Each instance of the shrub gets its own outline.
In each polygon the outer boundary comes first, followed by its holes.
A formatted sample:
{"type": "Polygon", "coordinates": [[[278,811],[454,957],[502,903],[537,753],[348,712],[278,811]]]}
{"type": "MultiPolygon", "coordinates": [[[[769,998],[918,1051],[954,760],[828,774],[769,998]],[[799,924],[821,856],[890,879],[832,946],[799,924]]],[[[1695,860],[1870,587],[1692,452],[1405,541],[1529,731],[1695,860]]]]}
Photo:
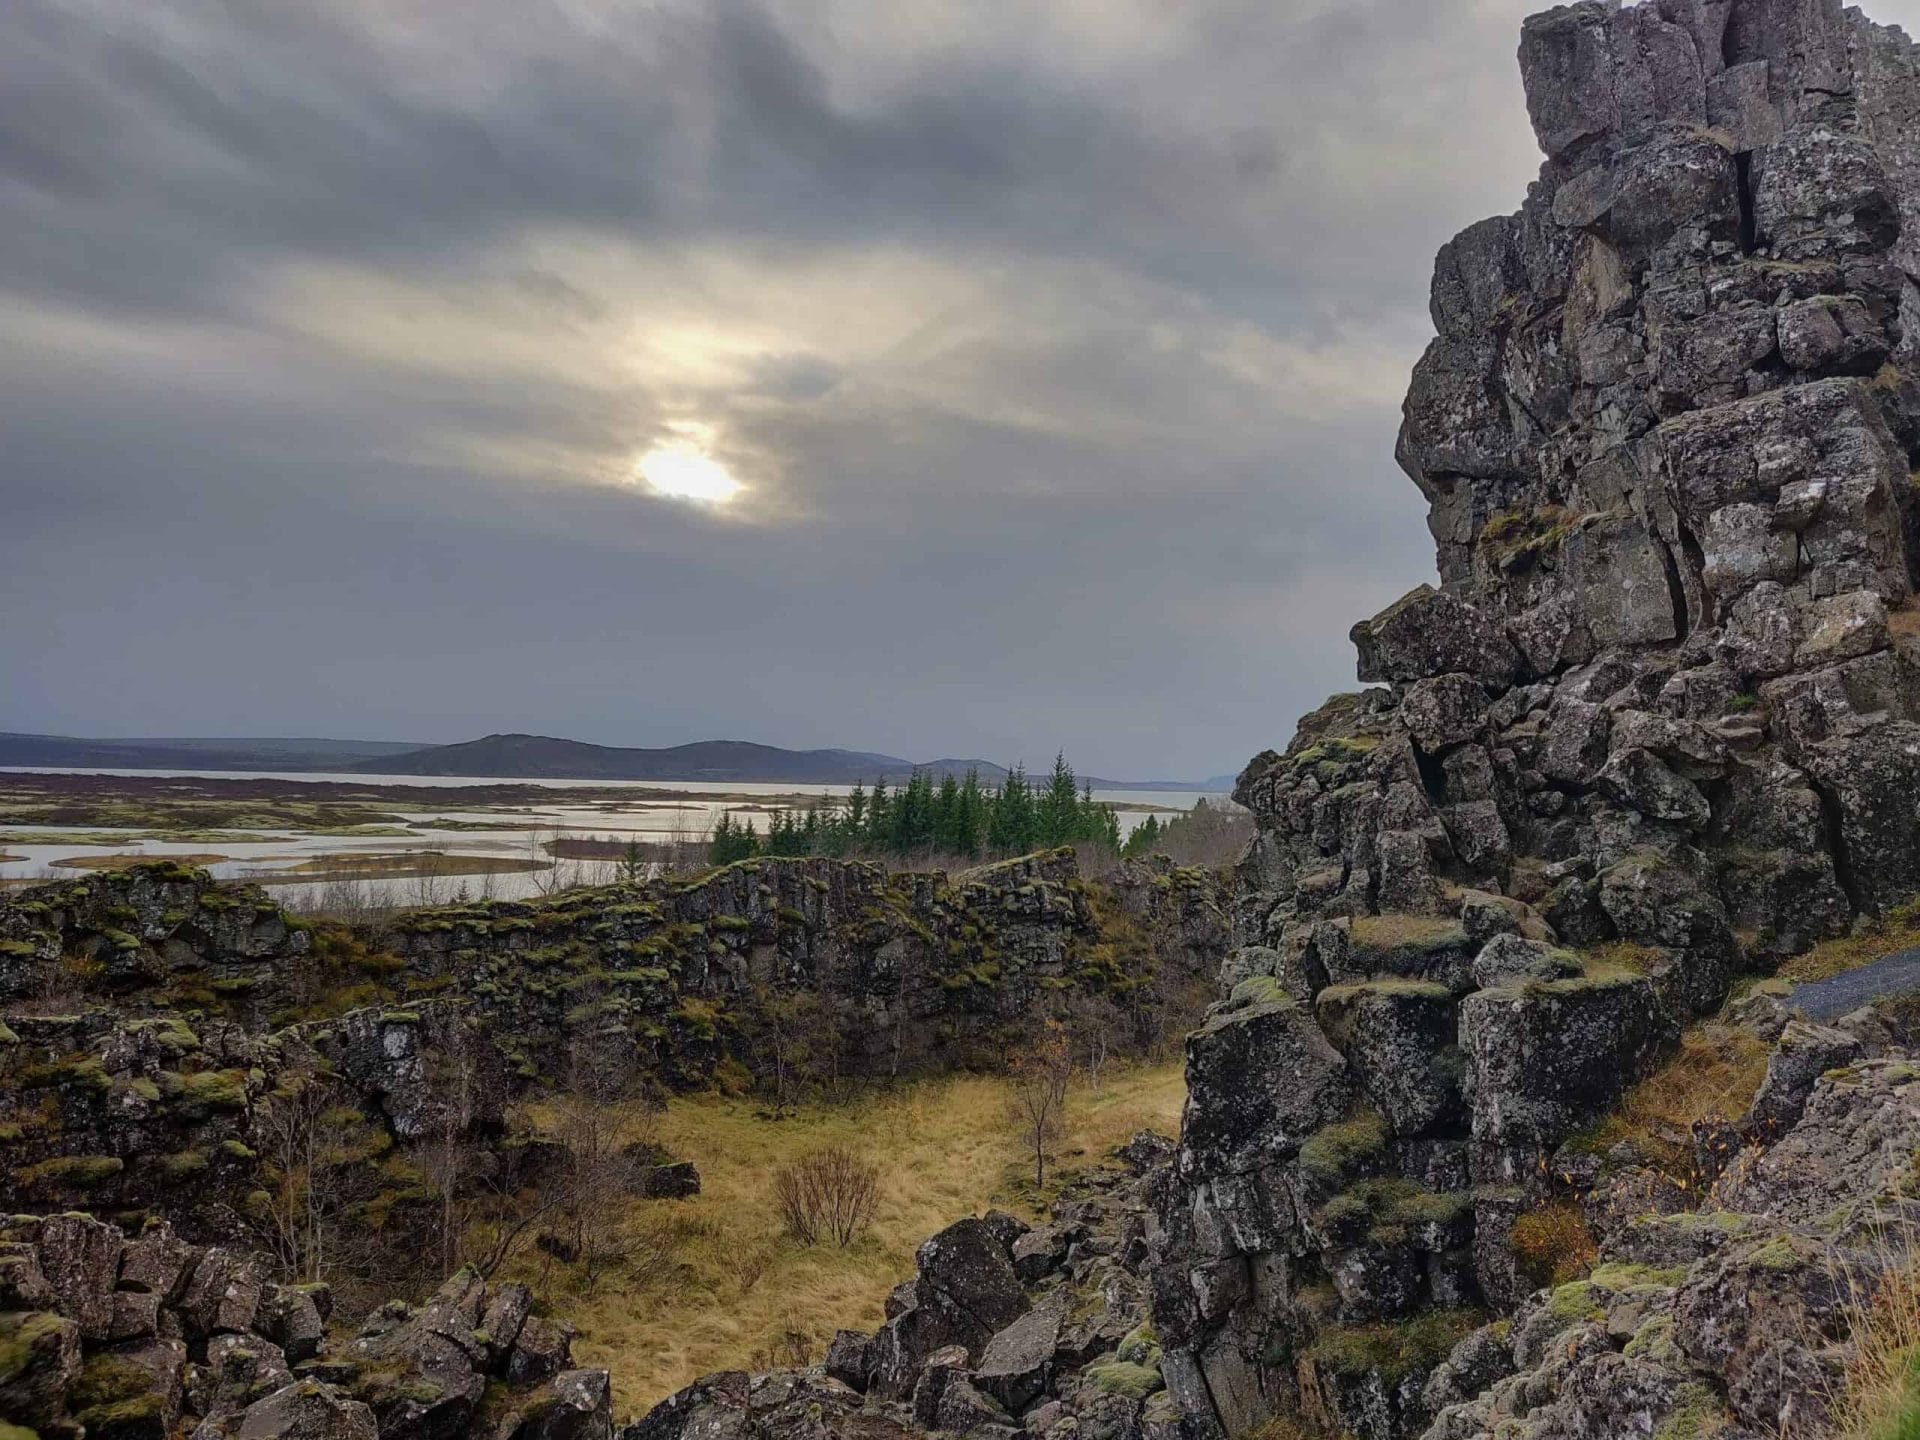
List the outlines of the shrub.
{"type": "Polygon", "coordinates": [[[774,1172],[774,1198],[786,1233],[807,1246],[827,1240],[846,1248],[871,1226],[878,1201],[879,1169],[841,1146],[828,1146],[774,1172]]]}
{"type": "Polygon", "coordinates": [[[1588,1275],[1597,1260],[1597,1247],[1579,1205],[1563,1200],[1532,1211],[1516,1219],[1508,1243],[1524,1274],[1535,1287],[1562,1285],[1588,1275]]]}

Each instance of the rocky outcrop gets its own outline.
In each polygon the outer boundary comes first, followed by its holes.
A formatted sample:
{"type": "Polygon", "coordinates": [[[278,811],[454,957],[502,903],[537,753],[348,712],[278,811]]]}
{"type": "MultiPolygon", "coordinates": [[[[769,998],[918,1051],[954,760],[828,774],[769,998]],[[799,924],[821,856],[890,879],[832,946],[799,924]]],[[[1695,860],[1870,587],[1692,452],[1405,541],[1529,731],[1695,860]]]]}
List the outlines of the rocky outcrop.
{"type": "Polygon", "coordinates": [[[571,1367],[568,1329],[534,1315],[524,1286],[486,1286],[469,1270],[454,1276],[418,1311],[398,1303],[385,1306],[338,1355],[327,1344],[328,1288],[275,1284],[264,1257],[186,1244],[165,1221],[152,1221],[130,1242],[115,1225],[71,1212],[48,1218],[14,1217],[0,1226],[0,1417],[45,1436],[101,1436],[116,1440],[282,1440],[434,1440],[480,1432],[505,1440],[604,1440],[612,1431],[607,1373],[571,1367]]]}
{"type": "Polygon", "coordinates": [[[1888,1235],[1905,1235],[1920,1216],[1909,1158],[1920,1141],[1920,1073],[1909,1054],[1895,1052],[1812,1078],[1793,1121],[1743,1150],[1694,1209],[1649,1214],[1642,1199],[1616,1205],[1610,1191],[1633,1184],[1631,1175],[1597,1187],[1587,1200],[1593,1217],[1628,1216],[1604,1229],[1600,1262],[1586,1278],[1527,1296],[1509,1320],[1474,1332],[1433,1372],[1421,1408],[1435,1416],[1425,1440],[1519,1440],[1579,1434],[1829,1434],[1829,1407],[1841,1392],[1854,1318],[1868,1309],[1888,1267],[1902,1262],[1888,1235]]]}
{"type": "MultiPolygon", "coordinates": [[[[1365,1440],[1416,1433],[1432,1418],[1424,1380],[1451,1335],[1523,1300],[1506,1242],[1513,1219],[1551,1192],[1554,1154],[1744,969],[1764,968],[1920,891],[1920,603],[1920,493],[1910,479],[1920,447],[1920,139],[1920,59],[1904,37],[1825,0],[1663,0],[1624,7],[1587,0],[1528,20],[1519,58],[1545,165],[1519,213],[1470,227],[1439,254],[1431,294],[1436,337],[1413,375],[1397,457],[1428,502],[1440,576],[1353,629],[1365,693],[1336,697],[1239,777],[1260,833],[1242,868],[1240,949],[1224,967],[1233,992],[1188,1044],[1189,1097],[1177,1182],[1165,1196],[1154,1305],[1169,1385],[1194,1423],[1240,1436],[1279,1411],[1316,1413],[1365,1440]]],[[[1768,1125],[1791,1126],[1833,1038],[1796,1033],[1764,1104],[1768,1125]]]]}
{"type": "Polygon", "coordinates": [[[106,1000],[169,1005],[200,1004],[247,1012],[249,997],[265,993],[285,1004],[286,985],[311,951],[311,929],[287,914],[256,887],[213,886],[205,872],[167,861],[46,885],[0,898],[0,1005],[85,991],[106,1000]]]}

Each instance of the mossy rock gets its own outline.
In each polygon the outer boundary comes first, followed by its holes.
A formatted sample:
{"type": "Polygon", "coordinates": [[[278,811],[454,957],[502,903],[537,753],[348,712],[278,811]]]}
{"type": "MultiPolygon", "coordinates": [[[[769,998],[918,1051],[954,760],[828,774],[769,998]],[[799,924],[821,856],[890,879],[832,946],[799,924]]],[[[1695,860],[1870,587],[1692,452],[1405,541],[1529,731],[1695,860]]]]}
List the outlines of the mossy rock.
{"type": "Polygon", "coordinates": [[[210,1162],[206,1152],[196,1149],[187,1149],[162,1156],[158,1163],[162,1173],[170,1179],[181,1180],[200,1174],[209,1168],[210,1162]]]}
{"type": "Polygon", "coordinates": [[[15,1180],[24,1191],[42,1194],[64,1191],[88,1191],[106,1184],[124,1171],[124,1162],[117,1156],[61,1156],[15,1171],[15,1180]]]}
{"type": "Polygon", "coordinates": [[[1298,1159],[1302,1168],[1323,1179],[1336,1179],[1385,1150],[1389,1137],[1388,1128],[1383,1118],[1373,1111],[1362,1111],[1349,1119],[1323,1128],[1308,1138],[1301,1146],[1298,1159]]]}
{"type": "Polygon", "coordinates": [[[1377,1375],[1389,1384],[1430,1371],[1484,1318],[1475,1310],[1428,1311],[1399,1324],[1331,1328],[1321,1333],[1310,1351],[1315,1364],[1347,1378],[1377,1375]]]}
{"type": "Polygon", "coordinates": [[[1083,1376],[1102,1392],[1141,1401],[1164,1387],[1164,1379],[1158,1366],[1149,1366],[1119,1359],[1090,1365],[1083,1376]]]}

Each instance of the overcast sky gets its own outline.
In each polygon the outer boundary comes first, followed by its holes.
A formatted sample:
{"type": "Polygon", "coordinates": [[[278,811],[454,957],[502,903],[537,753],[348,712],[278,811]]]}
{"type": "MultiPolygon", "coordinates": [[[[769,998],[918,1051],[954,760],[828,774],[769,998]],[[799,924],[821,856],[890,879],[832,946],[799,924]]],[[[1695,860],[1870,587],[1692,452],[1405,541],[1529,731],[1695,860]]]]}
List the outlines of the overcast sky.
{"type": "Polygon", "coordinates": [[[1516,206],[1536,165],[1513,60],[1522,0],[306,0],[6,0],[0,22],[0,728],[86,734],[306,734],[441,741],[516,729],[643,746],[714,737],[1042,762],[1063,745],[1084,771],[1125,777],[1213,775],[1288,737],[1299,713],[1354,681],[1347,627],[1432,574],[1421,500],[1390,459],[1405,375],[1430,332],[1424,303],[1433,250],[1464,224],[1516,206]],[[742,488],[724,505],[661,494],[639,468],[660,453],[706,480],[721,466],[742,488]]]}

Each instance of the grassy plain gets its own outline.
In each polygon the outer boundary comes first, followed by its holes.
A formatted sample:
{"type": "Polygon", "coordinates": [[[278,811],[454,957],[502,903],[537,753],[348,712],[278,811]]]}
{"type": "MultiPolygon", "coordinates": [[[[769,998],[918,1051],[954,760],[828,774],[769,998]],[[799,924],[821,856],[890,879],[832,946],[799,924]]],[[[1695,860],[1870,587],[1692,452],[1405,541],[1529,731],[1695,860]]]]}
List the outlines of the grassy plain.
{"type": "MultiPolygon", "coordinates": [[[[836,1328],[876,1328],[887,1293],[911,1273],[918,1244],[953,1220],[997,1206],[1033,1218],[1041,1207],[1007,1118],[1008,1084],[1002,1077],[957,1076],[914,1084],[845,1105],[808,1107],[776,1120],[754,1101],[711,1096],[676,1098],[650,1131],[672,1155],[698,1165],[703,1192],[689,1200],[634,1202],[623,1219],[628,1260],[590,1294],[552,1290],[553,1308],[578,1326],[577,1362],[613,1369],[617,1417],[638,1413],[703,1373],[819,1358],[836,1328]],[[880,1206],[871,1234],[847,1249],[801,1246],[782,1234],[770,1199],[772,1171],[780,1165],[829,1143],[851,1148],[881,1166],[880,1206]]],[[[1065,1175],[1100,1164],[1110,1149],[1144,1127],[1175,1136],[1184,1095],[1183,1069],[1177,1063],[1110,1071],[1097,1096],[1076,1082],[1056,1156],[1065,1175]]],[[[521,1278],[540,1283],[538,1255],[521,1262],[521,1278]]]]}

